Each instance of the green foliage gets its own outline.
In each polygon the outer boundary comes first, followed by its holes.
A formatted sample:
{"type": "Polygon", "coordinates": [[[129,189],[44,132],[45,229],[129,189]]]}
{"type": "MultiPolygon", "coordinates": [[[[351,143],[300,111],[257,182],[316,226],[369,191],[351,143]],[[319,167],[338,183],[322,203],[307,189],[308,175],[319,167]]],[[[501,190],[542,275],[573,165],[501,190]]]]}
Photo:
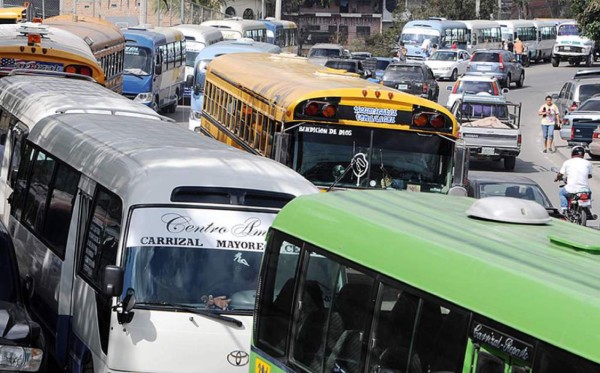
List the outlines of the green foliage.
{"type": "Polygon", "coordinates": [[[382,33],[373,35],[365,39],[358,39],[349,46],[350,51],[369,51],[373,56],[380,57],[393,57],[394,55],[393,50],[396,45],[398,37],[399,37],[401,28],[393,27],[383,31],[382,33]]]}
{"type": "MultiPolygon", "coordinates": [[[[444,17],[448,19],[477,19],[476,14],[476,0],[455,0],[451,1],[445,0],[426,0],[417,5],[409,5],[410,19],[426,19],[430,17],[444,17]]],[[[490,19],[491,15],[497,11],[497,0],[481,0],[480,5],[480,19],[490,19]]],[[[404,12],[403,8],[400,13],[404,12]]],[[[401,5],[402,8],[405,6],[401,5]]]]}
{"type": "Polygon", "coordinates": [[[593,40],[600,40],[600,0],[573,0],[571,4],[571,11],[576,18],[584,33],[588,37],[593,40]]]}

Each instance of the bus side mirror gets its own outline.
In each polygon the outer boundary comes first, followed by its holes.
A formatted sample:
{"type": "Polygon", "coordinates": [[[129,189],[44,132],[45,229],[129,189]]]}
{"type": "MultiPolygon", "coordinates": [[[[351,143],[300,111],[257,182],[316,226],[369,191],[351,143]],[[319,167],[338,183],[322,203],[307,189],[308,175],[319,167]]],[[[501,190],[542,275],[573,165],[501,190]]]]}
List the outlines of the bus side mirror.
{"type": "Polygon", "coordinates": [[[162,73],[162,64],[157,64],[155,67],[155,75],[161,75],[162,73]]]}
{"type": "Polygon", "coordinates": [[[286,133],[278,132],[274,134],[273,160],[281,163],[288,166],[289,151],[290,141],[290,134],[286,133]]]}
{"type": "Polygon", "coordinates": [[[108,265],[104,268],[103,279],[103,294],[110,297],[114,296],[118,296],[122,293],[123,289],[123,282],[124,272],[122,268],[118,266],[112,265],[108,265]]]}
{"type": "Polygon", "coordinates": [[[194,76],[192,75],[187,75],[185,85],[187,87],[192,87],[194,82],[194,76]]]}
{"type": "Polygon", "coordinates": [[[195,84],[193,88],[193,92],[195,95],[199,95],[202,91],[202,86],[199,82],[198,84],[195,84]]]}
{"type": "Polygon", "coordinates": [[[459,189],[453,189],[456,188],[460,188],[464,189],[466,186],[468,178],[469,160],[470,154],[469,149],[464,142],[464,140],[460,140],[455,143],[454,162],[454,166],[452,178],[453,191],[452,194],[455,195],[466,195],[459,189]]]}

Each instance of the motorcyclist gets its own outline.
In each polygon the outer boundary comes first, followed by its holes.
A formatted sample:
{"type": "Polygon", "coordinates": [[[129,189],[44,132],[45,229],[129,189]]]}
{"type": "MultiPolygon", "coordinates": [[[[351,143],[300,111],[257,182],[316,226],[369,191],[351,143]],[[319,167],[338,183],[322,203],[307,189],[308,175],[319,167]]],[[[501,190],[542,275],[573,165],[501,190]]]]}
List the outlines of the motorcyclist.
{"type": "Polygon", "coordinates": [[[568,195],[586,191],[591,196],[591,190],[589,186],[589,180],[592,176],[592,165],[590,161],[584,159],[585,149],[581,146],[575,146],[571,151],[571,159],[565,161],[556,177],[555,181],[565,179],[566,184],[559,189],[559,194],[561,209],[563,214],[565,213],[568,207],[568,195]]]}

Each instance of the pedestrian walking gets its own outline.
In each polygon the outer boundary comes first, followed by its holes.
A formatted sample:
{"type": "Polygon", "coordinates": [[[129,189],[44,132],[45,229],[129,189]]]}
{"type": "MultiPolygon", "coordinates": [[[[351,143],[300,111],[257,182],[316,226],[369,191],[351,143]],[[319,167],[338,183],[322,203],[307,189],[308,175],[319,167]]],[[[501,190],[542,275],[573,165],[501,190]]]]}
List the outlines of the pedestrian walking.
{"type": "Polygon", "coordinates": [[[555,152],[555,148],[553,146],[553,140],[555,124],[560,128],[560,116],[558,107],[552,102],[552,97],[548,95],[545,99],[546,101],[540,108],[537,115],[541,116],[541,124],[542,132],[544,143],[544,147],[543,152],[545,153],[549,151],[551,152],[555,152]]]}
{"type": "Polygon", "coordinates": [[[513,52],[514,48],[514,44],[512,40],[509,39],[506,44],[506,50],[511,51],[509,52],[513,52]]]}
{"type": "Polygon", "coordinates": [[[524,50],[524,46],[520,39],[516,37],[515,42],[513,47],[514,49],[514,53],[516,54],[516,58],[518,62],[522,62],[522,57],[524,50]]]}

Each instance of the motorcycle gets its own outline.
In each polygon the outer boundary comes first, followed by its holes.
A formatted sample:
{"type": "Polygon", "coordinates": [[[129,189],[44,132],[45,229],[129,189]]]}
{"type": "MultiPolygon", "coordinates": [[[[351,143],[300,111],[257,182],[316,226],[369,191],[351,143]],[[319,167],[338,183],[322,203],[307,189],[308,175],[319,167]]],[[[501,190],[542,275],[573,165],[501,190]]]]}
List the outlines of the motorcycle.
{"type": "MultiPolygon", "coordinates": [[[[567,197],[568,205],[565,215],[566,219],[571,222],[584,226],[586,226],[588,220],[597,220],[597,215],[591,213],[591,191],[583,191],[575,193],[569,193],[567,197]]],[[[563,187],[566,183],[566,179],[562,178],[558,179],[559,170],[553,166],[552,171],[557,172],[557,179],[554,180],[563,182],[560,186],[563,187]]]]}

